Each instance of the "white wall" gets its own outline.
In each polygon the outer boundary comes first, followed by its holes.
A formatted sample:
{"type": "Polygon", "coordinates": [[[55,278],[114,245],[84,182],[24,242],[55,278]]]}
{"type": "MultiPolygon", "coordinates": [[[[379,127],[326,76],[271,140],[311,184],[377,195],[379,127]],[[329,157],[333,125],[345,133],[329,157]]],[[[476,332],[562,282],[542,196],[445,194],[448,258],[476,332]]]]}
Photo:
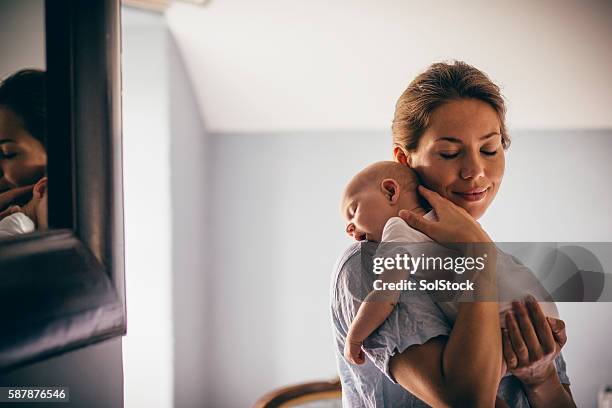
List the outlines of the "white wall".
{"type": "Polygon", "coordinates": [[[208,278],[206,270],[208,232],[206,228],[208,209],[205,195],[208,181],[206,135],[188,74],[174,40],[168,32],[163,16],[130,9],[123,9],[124,171],[126,242],[126,273],[128,320],[128,334],[124,339],[125,399],[127,407],[201,407],[207,397],[209,369],[207,347],[209,307],[206,282],[208,278]]]}
{"type": "Polygon", "coordinates": [[[180,408],[201,408],[208,397],[210,377],[215,377],[209,366],[208,342],[212,334],[209,329],[209,321],[212,313],[208,286],[209,274],[209,248],[211,240],[208,225],[209,212],[207,196],[210,173],[210,162],[207,145],[207,135],[199,114],[199,107],[193,91],[192,83],[186,71],[182,57],[172,37],[168,40],[168,53],[170,84],[170,163],[172,219],[172,305],[174,348],[174,406],[180,408]]]}
{"type": "Polygon", "coordinates": [[[173,354],[171,293],[172,289],[171,268],[171,235],[170,134],[167,45],[167,32],[163,18],[159,15],[122,9],[123,47],[122,53],[123,97],[123,129],[125,249],[128,331],[124,341],[125,407],[170,407],[173,403],[173,354]]]}
{"type": "Polygon", "coordinates": [[[45,69],[45,45],[44,0],[22,0],[18,1],[6,0],[0,0],[0,56],[0,79],[23,68],[30,68],[45,69]]]}
{"type": "MultiPolygon", "coordinates": [[[[390,158],[390,135],[383,133],[312,133],[244,135],[238,134],[214,134],[211,141],[212,172],[211,209],[212,263],[210,289],[212,323],[209,347],[211,380],[209,406],[222,407],[248,406],[264,393],[276,387],[302,381],[330,378],[336,375],[328,311],[330,274],[335,259],[351,241],[345,236],[338,208],[339,195],[343,186],[356,171],[372,161],[390,158]],[[240,392],[227,393],[238,381],[240,392]]],[[[507,172],[500,193],[482,224],[497,241],[612,241],[612,217],[608,209],[612,203],[612,191],[606,188],[612,164],[607,155],[612,146],[612,132],[560,131],[556,132],[514,131],[514,143],[508,155],[507,172]]],[[[612,338],[612,309],[609,303],[596,304],[560,304],[560,310],[567,323],[569,338],[565,353],[573,391],[580,407],[594,406],[596,387],[612,381],[612,352],[606,340],[612,338]]]]}
{"type": "Polygon", "coordinates": [[[200,100],[202,115],[212,132],[249,132],[311,130],[385,130],[389,128],[396,99],[414,76],[435,61],[454,58],[462,59],[484,70],[501,85],[510,102],[509,121],[514,128],[583,128],[612,127],[609,108],[612,104],[612,23],[612,2],[605,0],[510,0],[436,1],[376,0],[310,0],[226,0],[210,2],[203,8],[174,1],[167,14],[169,26],[182,48],[200,100]]]}

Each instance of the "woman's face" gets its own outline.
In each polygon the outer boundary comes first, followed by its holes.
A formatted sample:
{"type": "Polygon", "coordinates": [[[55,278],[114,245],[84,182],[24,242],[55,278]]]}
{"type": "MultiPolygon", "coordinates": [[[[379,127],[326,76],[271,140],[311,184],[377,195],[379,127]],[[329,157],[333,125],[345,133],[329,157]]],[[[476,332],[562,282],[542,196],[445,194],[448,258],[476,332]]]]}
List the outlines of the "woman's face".
{"type": "Polygon", "coordinates": [[[45,173],[45,169],[47,162],[47,157],[45,149],[42,143],[35,138],[24,129],[18,116],[10,110],[5,108],[0,108],[0,193],[13,188],[32,184],[36,183],[45,173]]]}
{"type": "Polygon", "coordinates": [[[501,142],[500,123],[496,112],[488,103],[475,99],[460,99],[445,103],[434,111],[431,116],[430,124],[422,136],[415,151],[407,153],[407,162],[419,175],[425,185],[466,210],[476,219],[482,216],[496,195],[503,177],[505,165],[505,154],[501,142]]]}

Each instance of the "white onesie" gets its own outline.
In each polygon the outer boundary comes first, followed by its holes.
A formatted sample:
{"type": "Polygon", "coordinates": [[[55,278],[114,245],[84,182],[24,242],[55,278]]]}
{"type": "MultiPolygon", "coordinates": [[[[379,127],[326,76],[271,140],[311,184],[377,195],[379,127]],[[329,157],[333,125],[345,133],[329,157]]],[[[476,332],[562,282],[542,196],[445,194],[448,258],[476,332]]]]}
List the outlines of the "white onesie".
{"type": "MultiPolygon", "coordinates": [[[[499,301],[500,315],[500,325],[505,328],[504,312],[511,309],[511,300],[519,300],[530,294],[537,299],[550,299],[550,295],[542,286],[530,269],[520,263],[511,256],[498,249],[497,262],[497,277],[498,287],[503,289],[504,299],[499,301]]],[[[398,217],[392,217],[386,222],[382,236],[382,242],[411,243],[418,243],[433,242],[428,236],[412,228],[402,219],[398,217]]],[[[458,307],[457,302],[437,302],[438,306],[453,324],[456,319],[458,307]]],[[[555,303],[539,301],[540,308],[546,316],[558,318],[559,314],[555,303]]],[[[394,257],[384,245],[380,245],[375,257],[394,257]]],[[[423,217],[430,220],[437,220],[434,210],[430,212],[423,217]]],[[[441,251],[448,251],[439,244],[435,244],[441,251]]],[[[408,278],[408,271],[405,271],[405,278],[408,278]]],[[[384,271],[381,279],[385,280],[384,271]]],[[[397,246],[394,251],[398,251],[397,246]]]]}
{"type": "Polygon", "coordinates": [[[0,220],[0,238],[17,236],[22,234],[26,234],[35,231],[35,224],[28,216],[21,212],[16,212],[0,220]]]}

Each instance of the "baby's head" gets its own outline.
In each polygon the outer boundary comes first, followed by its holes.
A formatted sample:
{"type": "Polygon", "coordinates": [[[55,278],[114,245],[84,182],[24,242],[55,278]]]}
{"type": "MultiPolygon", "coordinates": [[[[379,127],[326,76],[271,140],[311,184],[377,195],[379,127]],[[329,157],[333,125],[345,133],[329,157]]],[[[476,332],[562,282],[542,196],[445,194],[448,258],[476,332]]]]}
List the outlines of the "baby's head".
{"type": "Polygon", "coordinates": [[[392,217],[397,216],[401,209],[422,211],[419,201],[417,189],[419,183],[416,173],[407,166],[391,161],[381,161],[370,165],[356,174],[348,184],[344,191],[341,204],[341,212],[346,221],[346,232],[355,239],[360,241],[364,239],[381,242],[384,225],[392,217]]]}

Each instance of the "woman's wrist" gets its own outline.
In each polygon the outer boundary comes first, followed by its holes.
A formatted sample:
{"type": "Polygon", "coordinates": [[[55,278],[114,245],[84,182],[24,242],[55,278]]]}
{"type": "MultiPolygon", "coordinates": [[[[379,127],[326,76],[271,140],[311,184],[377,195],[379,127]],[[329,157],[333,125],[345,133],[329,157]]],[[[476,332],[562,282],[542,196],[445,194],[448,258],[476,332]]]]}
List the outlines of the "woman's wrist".
{"type": "MultiPolygon", "coordinates": [[[[561,407],[575,408],[576,406],[571,396],[559,379],[555,368],[543,381],[535,383],[528,384],[522,383],[531,407],[535,408],[546,407],[561,407]]],[[[554,367],[554,364],[550,364],[554,367]]]]}
{"type": "Polygon", "coordinates": [[[529,381],[521,380],[524,388],[527,393],[531,393],[538,394],[543,392],[552,388],[558,388],[561,384],[557,374],[556,368],[554,363],[550,362],[549,364],[540,376],[534,376],[529,379],[529,381]]]}

